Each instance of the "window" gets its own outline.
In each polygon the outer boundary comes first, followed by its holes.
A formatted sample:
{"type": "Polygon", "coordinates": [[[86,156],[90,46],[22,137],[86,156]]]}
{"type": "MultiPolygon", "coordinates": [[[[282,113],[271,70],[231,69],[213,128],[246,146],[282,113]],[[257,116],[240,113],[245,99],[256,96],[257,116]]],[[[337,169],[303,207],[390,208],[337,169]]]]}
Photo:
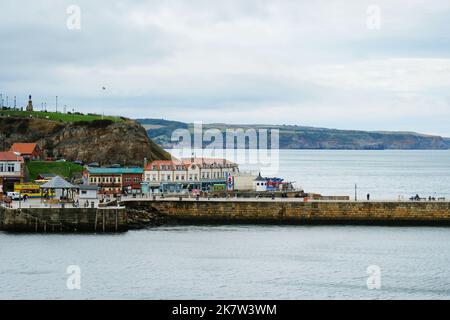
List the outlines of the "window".
{"type": "Polygon", "coordinates": [[[13,163],[8,163],[7,166],[7,172],[14,172],[15,170],[15,164],[13,163]]]}
{"type": "Polygon", "coordinates": [[[134,181],[135,183],[139,183],[140,182],[140,178],[136,177],[135,176],[134,181]]]}

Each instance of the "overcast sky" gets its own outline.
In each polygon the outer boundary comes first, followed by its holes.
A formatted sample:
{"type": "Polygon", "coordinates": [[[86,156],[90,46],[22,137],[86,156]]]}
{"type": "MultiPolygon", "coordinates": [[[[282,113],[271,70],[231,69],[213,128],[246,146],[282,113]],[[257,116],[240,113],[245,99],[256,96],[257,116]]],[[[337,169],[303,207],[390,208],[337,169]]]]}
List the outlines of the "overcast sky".
{"type": "Polygon", "coordinates": [[[46,100],[49,109],[55,109],[55,95],[59,96],[61,110],[64,105],[81,111],[123,115],[135,118],[161,118],[186,121],[249,123],[292,124],[351,129],[415,131],[450,136],[450,0],[325,1],[276,0],[196,0],[122,1],[0,0],[0,93],[8,94],[11,105],[15,95],[20,106],[25,105],[28,94],[32,94],[36,109],[46,100]],[[78,5],[81,11],[80,29],[74,29],[75,24],[67,9],[71,5],[78,5]]]}

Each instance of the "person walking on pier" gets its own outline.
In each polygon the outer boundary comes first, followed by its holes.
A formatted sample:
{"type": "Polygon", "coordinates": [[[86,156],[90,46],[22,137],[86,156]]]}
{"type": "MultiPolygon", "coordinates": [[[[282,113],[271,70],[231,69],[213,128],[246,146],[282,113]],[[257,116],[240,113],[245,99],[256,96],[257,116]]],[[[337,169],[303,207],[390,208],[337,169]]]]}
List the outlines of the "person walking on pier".
{"type": "Polygon", "coordinates": [[[367,197],[367,201],[370,201],[370,194],[368,192],[367,197]]]}

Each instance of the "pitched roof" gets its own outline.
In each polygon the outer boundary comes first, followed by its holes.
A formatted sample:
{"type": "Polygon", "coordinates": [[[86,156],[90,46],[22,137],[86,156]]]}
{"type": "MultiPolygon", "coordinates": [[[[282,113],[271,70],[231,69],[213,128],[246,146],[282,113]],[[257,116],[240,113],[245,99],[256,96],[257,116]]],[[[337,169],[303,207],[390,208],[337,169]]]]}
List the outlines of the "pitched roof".
{"type": "Polygon", "coordinates": [[[155,166],[159,169],[161,170],[162,168],[160,167],[164,165],[170,167],[169,171],[174,169],[174,166],[186,166],[181,161],[177,159],[172,159],[174,160],[156,160],[150,163],[145,166],[145,170],[148,171],[153,170],[153,166],[155,166]]]}
{"type": "Polygon", "coordinates": [[[188,165],[191,164],[204,165],[202,164],[211,165],[215,164],[219,165],[223,165],[225,164],[232,165],[236,165],[236,164],[230,161],[225,159],[213,158],[195,158],[193,159],[189,158],[186,158],[182,159],[183,163],[188,164],[188,165]]]}
{"type": "Polygon", "coordinates": [[[189,158],[185,158],[181,160],[177,159],[169,160],[156,160],[150,163],[145,166],[145,171],[149,171],[153,170],[153,166],[156,166],[160,171],[162,165],[170,166],[169,170],[173,170],[175,166],[183,166],[186,170],[190,165],[195,164],[199,166],[208,165],[212,165],[214,164],[218,166],[231,165],[237,165],[232,162],[225,159],[207,158],[195,158],[193,159],[189,158]]]}
{"type": "Polygon", "coordinates": [[[89,174],[143,174],[143,169],[141,168],[106,168],[88,167],[87,170],[89,174]]]}
{"type": "Polygon", "coordinates": [[[10,151],[5,151],[7,152],[0,152],[0,161],[18,161],[22,162],[24,161],[23,157],[19,156],[17,156],[14,152],[10,151]]]}
{"type": "Polygon", "coordinates": [[[35,150],[37,146],[37,144],[35,143],[14,143],[10,149],[10,151],[22,153],[20,154],[32,154],[35,150]]]}
{"type": "Polygon", "coordinates": [[[266,179],[261,176],[261,173],[259,173],[259,175],[253,180],[256,181],[266,181],[266,179]]]}
{"type": "Polygon", "coordinates": [[[76,187],[59,176],[56,176],[50,181],[40,186],[40,188],[47,189],[71,189],[76,187]]]}
{"type": "Polygon", "coordinates": [[[76,185],[77,189],[82,190],[86,190],[84,191],[91,190],[99,190],[98,185],[88,185],[85,184],[81,185],[76,185]]]}
{"type": "Polygon", "coordinates": [[[50,173],[42,173],[37,175],[39,176],[37,177],[41,177],[45,179],[50,179],[56,177],[56,174],[50,173]]]}

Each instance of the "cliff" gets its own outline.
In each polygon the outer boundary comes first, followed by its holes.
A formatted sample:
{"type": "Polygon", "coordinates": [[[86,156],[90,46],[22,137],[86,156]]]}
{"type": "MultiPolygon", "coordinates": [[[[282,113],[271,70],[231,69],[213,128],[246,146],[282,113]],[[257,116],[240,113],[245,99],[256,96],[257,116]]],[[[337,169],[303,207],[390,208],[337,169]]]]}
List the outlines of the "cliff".
{"type": "MultiPolygon", "coordinates": [[[[203,129],[206,130],[211,128],[220,129],[223,133],[227,129],[234,129],[241,128],[245,130],[252,129],[279,129],[280,137],[279,145],[280,149],[331,149],[354,150],[375,150],[394,149],[403,150],[450,149],[450,138],[445,138],[438,136],[427,135],[411,132],[395,132],[344,130],[311,127],[292,125],[233,125],[220,123],[218,124],[203,124],[203,129]]],[[[141,119],[137,120],[148,130],[148,135],[164,148],[172,148],[174,144],[170,141],[172,132],[177,129],[188,129],[192,131],[193,124],[157,119],[141,119]]]]}
{"type": "Polygon", "coordinates": [[[157,159],[168,159],[170,155],[149,138],[145,129],[139,124],[131,120],[126,120],[115,122],[109,120],[83,121],[73,123],[43,119],[16,117],[2,117],[0,119],[0,150],[8,150],[14,142],[36,142],[46,152],[47,156],[61,157],[69,161],[81,160],[87,162],[97,162],[103,165],[117,164],[126,165],[142,165],[145,157],[150,161],[157,159]]]}

